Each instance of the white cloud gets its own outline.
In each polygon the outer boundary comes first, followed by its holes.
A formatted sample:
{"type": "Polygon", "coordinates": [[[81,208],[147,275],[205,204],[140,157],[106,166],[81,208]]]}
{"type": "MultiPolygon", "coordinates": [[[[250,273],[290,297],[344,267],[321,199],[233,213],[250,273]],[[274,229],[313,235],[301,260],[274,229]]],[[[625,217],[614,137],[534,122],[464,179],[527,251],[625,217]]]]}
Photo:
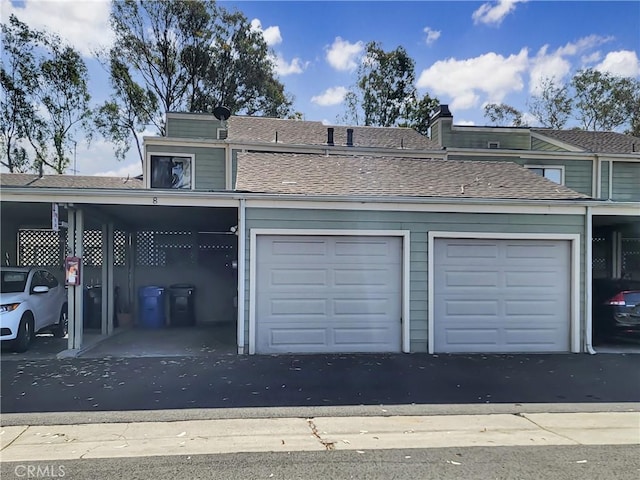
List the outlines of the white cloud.
{"type": "Polygon", "coordinates": [[[441,31],[436,31],[429,27],[425,27],[423,31],[426,33],[426,44],[428,45],[432,45],[435,41],[439,39],[441,35],[441,31]]]}
{"type": "Polygon", "coordinates": [[[557,83],[562,83],[571,70],[571,64],[568,60],[564,58],[559,49],[551,53],[547,53],[548,47],[546,44],[539,51],[536,56],[531,62],[531,68],[529,76],[529,93],[536,95],[540,92],[543,82],[547,79],[552,79],[557,83]]]}
{"type": "Polygon", "coordinates": [[[309,62],[304,62],[299,58],[294,58],[291,62],[287,62],[281,54],[277,54],[273,59],[275,66],[276,73],[280,76],[285,76],[295,74],[301,74],[305,69],[308,66],[309,62]]]}
{"type": "Polygon", "coordinates": [[[417,88],[427,88],[430,93],[440,96],[446,95],[454,99],[451,103],[453,109],[463,109],[477,106],[480,100],[480,94],[484,94],[486,101],[499,103],[511,92],[521,91],[524,86],[523,76],[526,72],[529,66],[528,52],[526,48],[518,53],[507,57],[491,52],[477,57],[463,60],[449,59],[436,62],[427,69],[423,70],[417,81],[417,88]]]}
{"type": "Polygon", "coordinates": [[[332,45],[326,48],[327,51],[326,58],[330,66],[339,71],[354,71],[358,64],[357,61],[364,49],[364,44],[361,40],[355,43],[351,43],[345,40],[340,37],[336,37],[332,45]]]}
{"type": "Polygon", "coordinates": [[[498,3],[485,3],[472,13],[472,18],[475,24],[481,23],[489,25],[500,25],[504,18],[515,9],[516,4],[527,0],[498,0],[498,3]]]}
{"type": "Polygon", "coordinates": [[[260,19],[253,19],[251,22],[251,29],[255,31],[261,31],[263,35],[264,39],[268,46],[273,46],[282,43],[282,38],[279,26],[273,26],[263,29],[260,19]]]}
{"type": "Polygon", "coordinates": [[[596,66],[596,69],[600,71],[609,73],[615,76],[628,77],[636,77],[640,75],[640,62],[635,51],[622,50],[621,51],[609,52],[605,57],[601,63],[596,66]]]}
{"type": "Polygon", "coordinates": [[[6,19],[12,14],[32,28],[40,30],[45,29],[50,32],[55,33],[75,48],[85,57],[92,57],[95,50],[101,48],[110,46],[113,41],[113,35],[109,23],[110,8],[111,4],[108,0],[56,0],[52,1],[36,0],[26,0],[21,4],[13,5],[10,0],[1,0],[2,18],[6,19]]]}
{"type": "Polygon", "coordinates": [[[582,56],[581,59],[582,64],[587,65],[593,64],[601,60],[603,54],[599,51],[595,51],[587,55],[582,56]]]}
{"type": "Polygon", "coordinates": [[[576,55],[587,50],[595,48],[612,40],[614,38],[609,36],[605,37],[596,35],[591,35],[579,39],[575,42],[569,42],[564,46],[557,49],[557,53],[560,55],[576,55]]]}
{"type": "Polygon", "coordinates": [[[457,125],[464,126],[475,126],[475,122],[471,120],[467,120],[461,119],[463,120],[456,120],[455,124],[457,125]]]}
{"type": "Polygon", "coordinates": [[[142,174],[141,164],[139,160],[130,160],[123,163],[117,168],[110,170],[101,171],[92,175],[96,176],[117,177],[125,178],[129,177],[133,178],[142,174]]]}
{"type": "Polygon", "coordinates": [[[312,97],[311,102],[320,106],[332,106],[340,104],[344,99],[345,96],[348,91],[345,87],[341,86],[328,88],[320,95],[312,97]]]}
{"type": "Polygon", "coordinates": [[[570,42],[550,52],[549,45],[544,45],[531,61],[531,66],[529,86],[529,92],[535,95],[540,92],[541,83],[544,79],[551,78],[559,83],[563,83],[564,79],[569,75],[574,67],[570,58],[579,55],[584,54],[580,61],[583,63],[592,63],[598,60],[600,56],[599,52],[588,54],[590,50],[610,41],[613,38],[595,35],[591,35],[579,39],[574,42],[570,42]]]}

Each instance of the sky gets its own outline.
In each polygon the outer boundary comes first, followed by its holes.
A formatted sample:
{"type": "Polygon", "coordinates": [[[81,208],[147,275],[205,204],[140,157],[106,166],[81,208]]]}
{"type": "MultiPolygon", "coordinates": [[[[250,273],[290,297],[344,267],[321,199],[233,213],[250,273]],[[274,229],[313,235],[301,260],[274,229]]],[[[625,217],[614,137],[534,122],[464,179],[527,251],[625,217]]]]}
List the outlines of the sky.
{"type": "MultiPolygon", "coordinates": [[[[305,120],[339,123],[344,110],[342,102],[345,93],[356,82],[356,71],[367,43],[375,40],[387,52],[402,46],[415,62],[418,91],[449,105],[456,125],[487,125],[482,108],[488,103],[506,103],[522,111],[532,126],[536,121],[528,115],[527,100],[538,91],[542,79],[553,78],[559,83],[567,83],[575,72],[584,68],[593,68],[616,75],[640,78],[640,1],[543,1],[539,0],[453,1],[218,1],[227,8],[240,10],[263,35],[273,52],[278,77],[294,100],[294,109],[302,113],[305,120]]],[[[109,24],[109,0],[0,0],[0,17],[4,23],[11,13],[34,28],[45,28],[58,34],[81,52],[89,68],[91,94],[96,105],[109,96],[108,74],[94,57],[95,48],[108,47],[112,39],[109,24]]],[[[68,172],[80,175],[136,175],[141,173],[140,161],[133,149],[124,161],[116,161],[111,144],[95,137],[90,145],[78,143],[73,161],[68,172]]],[[[152,129],[142,135],[156,135],[152,129]]]]}

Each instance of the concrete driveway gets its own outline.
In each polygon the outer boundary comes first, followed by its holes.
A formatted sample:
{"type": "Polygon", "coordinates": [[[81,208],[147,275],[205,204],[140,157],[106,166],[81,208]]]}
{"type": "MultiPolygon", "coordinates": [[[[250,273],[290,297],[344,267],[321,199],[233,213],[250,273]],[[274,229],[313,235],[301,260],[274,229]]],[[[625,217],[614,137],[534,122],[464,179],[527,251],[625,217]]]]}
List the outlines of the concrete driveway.
{"type": "Polygon", "coordinates": [[[67,349],[68,341],[68,337],[60,338],[54,338],[52,334],[45,333],[36,335],[30,348],[27,352],[19,353],[12,351],[9,345],[5,345],[5,342],[2,343],[0,360],[4,362],[6,360],[28,360],[55,359],[57,354],[67,349]]]}

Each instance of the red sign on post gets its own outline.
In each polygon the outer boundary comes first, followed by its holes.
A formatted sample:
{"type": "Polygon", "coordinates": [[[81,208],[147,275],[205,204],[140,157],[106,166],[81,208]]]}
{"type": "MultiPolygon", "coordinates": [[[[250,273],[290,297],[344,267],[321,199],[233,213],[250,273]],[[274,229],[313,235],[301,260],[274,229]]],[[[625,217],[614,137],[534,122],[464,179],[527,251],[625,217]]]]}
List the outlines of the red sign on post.
{"type": "Polygon", "coordinates": [[[70,256],[65,258],[65,276],[66,284],[69,285],[76,286],[80,285],[81,262],[81,258],[79,257],[70,256]]]}

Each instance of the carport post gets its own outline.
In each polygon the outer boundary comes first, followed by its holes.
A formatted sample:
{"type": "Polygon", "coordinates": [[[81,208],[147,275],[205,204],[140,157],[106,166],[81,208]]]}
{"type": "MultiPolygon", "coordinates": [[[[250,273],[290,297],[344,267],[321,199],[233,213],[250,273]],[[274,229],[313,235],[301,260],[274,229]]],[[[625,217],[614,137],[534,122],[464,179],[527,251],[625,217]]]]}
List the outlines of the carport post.
{"type": "MultiPolygon", "coordinates": [[[[68,336],[68,349],[77,350],[81,348],[83,337],[83,292],[84,268],[82,262],[80,262],[80,286],[68,286],[68,317],[69,321],[68,336]]],[[[71,255],[82,258],[83,252],[83,242],[84,224],[82,211],[70,207],[68,215],[68,238],[69,248],[71,255]]]]}
{"type": "Polygon", "coordinates": [[[102,286],[101,319],[101,333],[104,335],[109,335],[113,333],[114,299],[113,289],[114,287],[113,273],[114,247],[114,228],[113,223],[102,224],[102,278],[101,282],[102,286]]]}

